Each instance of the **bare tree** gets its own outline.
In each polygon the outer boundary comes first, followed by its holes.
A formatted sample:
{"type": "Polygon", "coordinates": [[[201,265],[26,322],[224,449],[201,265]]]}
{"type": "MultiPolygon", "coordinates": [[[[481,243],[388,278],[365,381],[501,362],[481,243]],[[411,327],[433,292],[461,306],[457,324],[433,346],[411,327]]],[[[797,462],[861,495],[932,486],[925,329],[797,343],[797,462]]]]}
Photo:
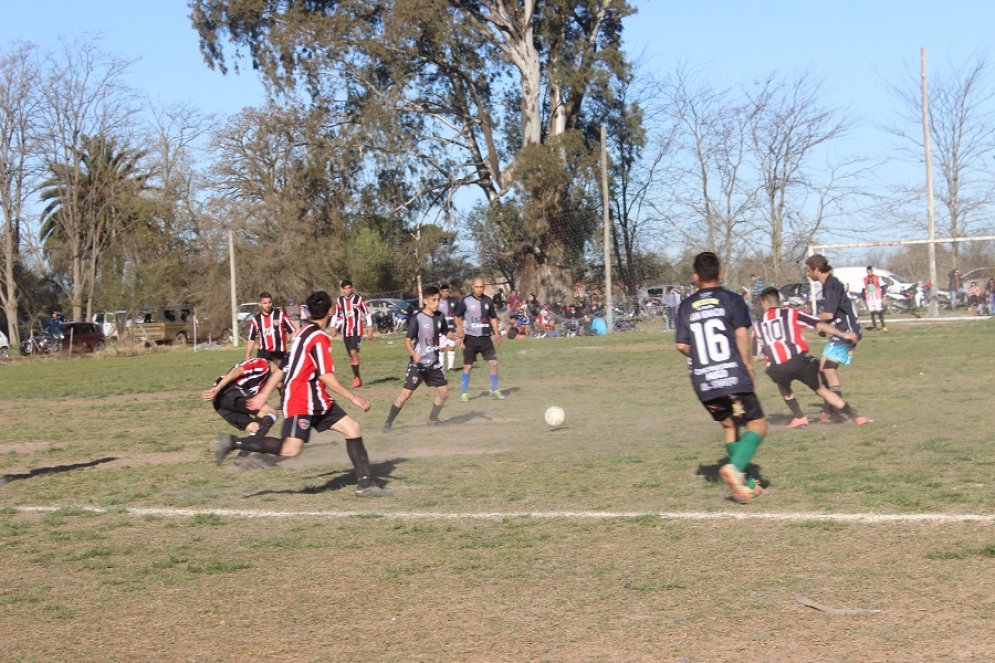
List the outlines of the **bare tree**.
{"type": "Polygon", "coordinates": [[[0,50],[0,209],[2,213],[2,227],[0,231],[0,299],[8,324],[9,337],[15,347],[19,344],[18,313],[19,294],[15,274],[21,263],[22,235],[25,230],[25,208],[35,186],[37,162],[33,157],[38,137],[39,107],[38,85],[40,66],[34,45],[14,43],[8,50],[0,50]]]}
{"type": "MultiPolygon", "coordinates": [[[[990,80],[990,66],[986,55],[980,54],[960,65],[950,64],[944,72],[930,78],[929,97],[930,138],[934,168],[939,170],[935,192],[945,212],[942,233],[953,239],[990,230],[995,194],[995,102],[995,91],[990,80]]],[[[897,123],[883,128],[901,140],[900,152],[907,160],[921,164],[923,160],[923,144],[920,71],[917,66],[914,71],[910,69],[904,83],[889,84],[890,92],[897,101],[897,123]]],[[[921,200],[924,195],[924,186],[908,187],[901,191],[899,205],[921,200]]],[[[952,267],[958,266],[960,247],[956,241],[952,247],[952,267]]]]}
{"type": "Polygon", "coordinates": [[[94,236],[91,216],[89,220],[83,203],[85,172],[82,156],[85,152],[84,141],[98,138],[115,140],[126,135],[127,123],[136,109],[131,94],[122,80],[129,62],[101,52],[96,37],[85,35],[61,41],[60,48],[47,56],[45,71],[41,86],[42,110],[41,156],[46,171],[60,175],[52,180],[58,188],[60,211],[57,219],[59,236],[64,249],[70,275],[64,289],[71,302],[73,319],[79,319],[83,313],[83,299],[87,290],[89,261],[93,259],[94,236]]]}

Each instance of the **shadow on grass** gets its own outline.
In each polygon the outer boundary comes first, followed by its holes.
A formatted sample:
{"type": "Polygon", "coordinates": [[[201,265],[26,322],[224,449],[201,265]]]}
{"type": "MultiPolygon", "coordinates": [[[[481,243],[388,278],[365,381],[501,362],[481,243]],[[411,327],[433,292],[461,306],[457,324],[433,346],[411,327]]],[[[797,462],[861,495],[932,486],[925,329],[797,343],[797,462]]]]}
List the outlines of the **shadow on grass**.
{"type": "MultiPolygon", "coordinates": [[[[720,483],[723,481],[719,474],[719,469],[730,462],[730,458],[726,457],[719,460],[713,465],[699,464],[696,475],[703,476],[708,483],[720,483]]],[[[761,466],[751,463],[748,467],[746,472],[748,476],[752,476],[762,487],[767,488],[770,484],[769,480],[763,477],[761,466]]]]}
{"type": "MultiPolygon", "coordinates": [[[[272,495],[309,495],[341,490],[345,488],[353,489],[358,481],[354,470],[341,472],[331,472],[320,475],[316,478],[332,476],[334,477],[322,485],[309,485],[299,489],[273,490],[260,491],[246,495],[243,499],[272,495]]],[[[371,469],[373,476],[377,479],[375,483],[383,488],[390,483],[385,479],[391,476],[396,467],[408,459],[402,458],[390,460],[372,464],[371,469]]]]}
{"type": "Polygon", "coordinates": [[[373,380],[364,380],[363,383],[364,386],[370,386],[388,383],[397,383],[403,381],[403,376],[401,377],[384,377],[373,380]]]}
{"type": "MultiPolygon", "coordinates": [[[[476,396],[470,396],[470,400],[482,399],[497,400],[492,398],[490,390],[483,390],[478,392],[476,396]]],[[[507,388],[499,387],[499,389],[504,396],[507,397],[521,391],[521,387],[511,387],[507,388]]]]}
{"type": "Polygon", "coordinates": [[[478,418],[490,421],[491,417],[487,416],[484,412],[475,410],[469,412],[448,418],[442,421],[441,425],[445,426],[454,425],[461,425],[478,418]]]}
{"type": "Polygon", "coordinates": [[[92,467],[117,460],[117,457],[105,457],[88,462],[36,468],[26,473],[18,474],[14,474],[0,475],[0,486],[17,480],[28,479],[40,475],[65,472],[92,467]]]}

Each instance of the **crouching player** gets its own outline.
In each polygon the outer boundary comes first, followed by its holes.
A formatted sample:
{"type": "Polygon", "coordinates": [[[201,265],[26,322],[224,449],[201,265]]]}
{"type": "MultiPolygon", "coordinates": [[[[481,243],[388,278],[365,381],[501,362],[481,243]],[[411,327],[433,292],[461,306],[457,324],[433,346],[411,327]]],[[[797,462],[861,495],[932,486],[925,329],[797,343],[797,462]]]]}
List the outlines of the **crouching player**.
{"type": "Polygon", "coordinates": [[[764,312],[754,331],[760,349],[766,361],[766,373],[777,386],[793,417],[787,428],[797,428],[807,426],[809,421],[794,396],[791,385],[796,380],[806,385],[834,408],[861,426],[870,420],[861,416],[835,392],[820,383],[818,359],[807,354],[809,348],[802,334],[804,328],[813,328],[828,335],[833,335],[855,344],[860,339],[854,332],[843,332],[811,315],[791,308],[782,308],[780,293],[775,287],[768,287],[760,293],[761,305],[764,312]]]}
{"type": "Polygon", "coordinates": [[[370,401],[353,394],[335,376],[330,349],[330,339],[326,331],[331,315],[332,300],[326,292],[316,292],[307,299],[310,322],[303,325],[293,336],[285,377],[282,371],[274,371],[263,390],[246,403],[251,408],[263,406],[281,379],[285,380],[282,404],[285,419],[281,438],[252,436],[241,439],[222,433],[215,451],[215,460],[219,465],[226,455],[238,449],[285,457],[296,457],[301,453],[313,430],[322,431],[331,429],[345,436],[347,451],[358,481],[356,491],[356,497],[392,497],[391,493],[377,486],[374,482],[359,422],[349,416],[329,394],[329,390],[350,401],[365,412],[370,410],[370,401]]]}
{"type": "MultiPolygon", "coordinates": [[[[273,371],[279,371],[278,361],[258,357],[245,360],[231,368],[225,375],[218,378],[212,388],[201,392],[202,400],[211,401],[216,412],[231,425],[241,431],[245,431],[252,435],[264,436],[278,419],[277,411],[265,403],[258,409],[249,408],[247,404],[248,399],[257,394],[273,371]]],[[[243,450],[235,460],[237,466],[251,453],[243,450]]]]}
{"type": "Polygon", "coordinates": [[[442,367],[441,347],[443,339],[451,338],[454,332],[448,325],[444,314],[439,310],[440,296],[440,288],[433,286],[426,286],[422,291],[423,309],[410,318],[408,331],[405,341],[407,351],[411,358],[407,369],[405,381],[402,391],[392,405],[387,419],[381,431],[389,434],[395,419],[400,412],[404,404],[422,383],[437,389],[428,421],[429,425],[439,423],[438,417],[449,395],[447,380],[442,367]]]}
{"type": "Polygon", "coordinates": [[[714,420],[722,425],[726,450],[731,461],[719,469],[719,475],[729,485],[734,501],[744,504],[765,493],[754,477],[746,475],[749,465],[766,433],[767,426],[763,411],[754,391],[754,375],[751,351],[752,347],[750,311],[742,297],[721,286],[720,261],[714,253],[704,252],[696,256],[693,265],[693,278],[698,290],[680,304],[675,339],[676,349],[688,358],[691,381],[697,395],[714,420]]]}

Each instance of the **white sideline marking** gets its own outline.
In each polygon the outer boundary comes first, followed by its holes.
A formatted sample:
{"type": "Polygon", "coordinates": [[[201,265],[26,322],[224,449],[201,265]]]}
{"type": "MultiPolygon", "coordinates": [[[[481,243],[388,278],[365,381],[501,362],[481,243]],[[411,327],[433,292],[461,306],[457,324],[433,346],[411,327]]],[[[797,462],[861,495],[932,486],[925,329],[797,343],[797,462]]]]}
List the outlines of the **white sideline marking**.
{"type": "Polygon", "coordinates": [[[188,517],[211,515],[236,518],[339,518],[372,517],[414,520],[497,520],[509,518],[562,519],[571,520],[599,520],[628,518],[655,517],[664,520],[742,520],[788,522],[820,521],[829,522],[876,524],[897,523],[995,523],[995,515],[965,514],[874,514],[870,513],[830,514],[807,512],[770,513],[742,512],[511,512],[467,513],[405,512],[343,511],[279,511],[220,509],[139,508],[109,508],[70,505],[66,506],[12,506],[13,510],[26,513],[52,513],[64,509],[76,509],[96,514],[113,513],[137,516],[188,517]]]}

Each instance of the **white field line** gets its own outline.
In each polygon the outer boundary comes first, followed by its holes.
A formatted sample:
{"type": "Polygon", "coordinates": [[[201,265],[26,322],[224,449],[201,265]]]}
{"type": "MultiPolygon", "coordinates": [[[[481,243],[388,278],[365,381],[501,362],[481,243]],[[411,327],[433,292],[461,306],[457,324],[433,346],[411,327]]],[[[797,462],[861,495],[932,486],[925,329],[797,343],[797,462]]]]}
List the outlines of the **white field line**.
{"type": "Polygon", "coordinates": [[[926,513],[920,514],[884,514],[866,513],[832,514],[808,512],[760,513],[747,511],[729,512],[615,512],[603,511],[581,512],[490,512],[468,513],[405,512],[347,511],[280,511],[221,509],[139,508],[116,507],[110,508],[67,505],[63,506],[14,506],[9,508],[21,513],[52,513],[62,510],[78,510],[99,514],[109,513],[135,516],[190,517],[205,515],[236,518],[320,518],[333,519],[356,518],[383,518],[409,520],[499,520],[513,518],[557,519],[570,520],[601,520],[651,517],[663,520],[804,522],[811,521],[872,524],[907,523],[972,523],[995,524],[995,515],[926,513]]]}

